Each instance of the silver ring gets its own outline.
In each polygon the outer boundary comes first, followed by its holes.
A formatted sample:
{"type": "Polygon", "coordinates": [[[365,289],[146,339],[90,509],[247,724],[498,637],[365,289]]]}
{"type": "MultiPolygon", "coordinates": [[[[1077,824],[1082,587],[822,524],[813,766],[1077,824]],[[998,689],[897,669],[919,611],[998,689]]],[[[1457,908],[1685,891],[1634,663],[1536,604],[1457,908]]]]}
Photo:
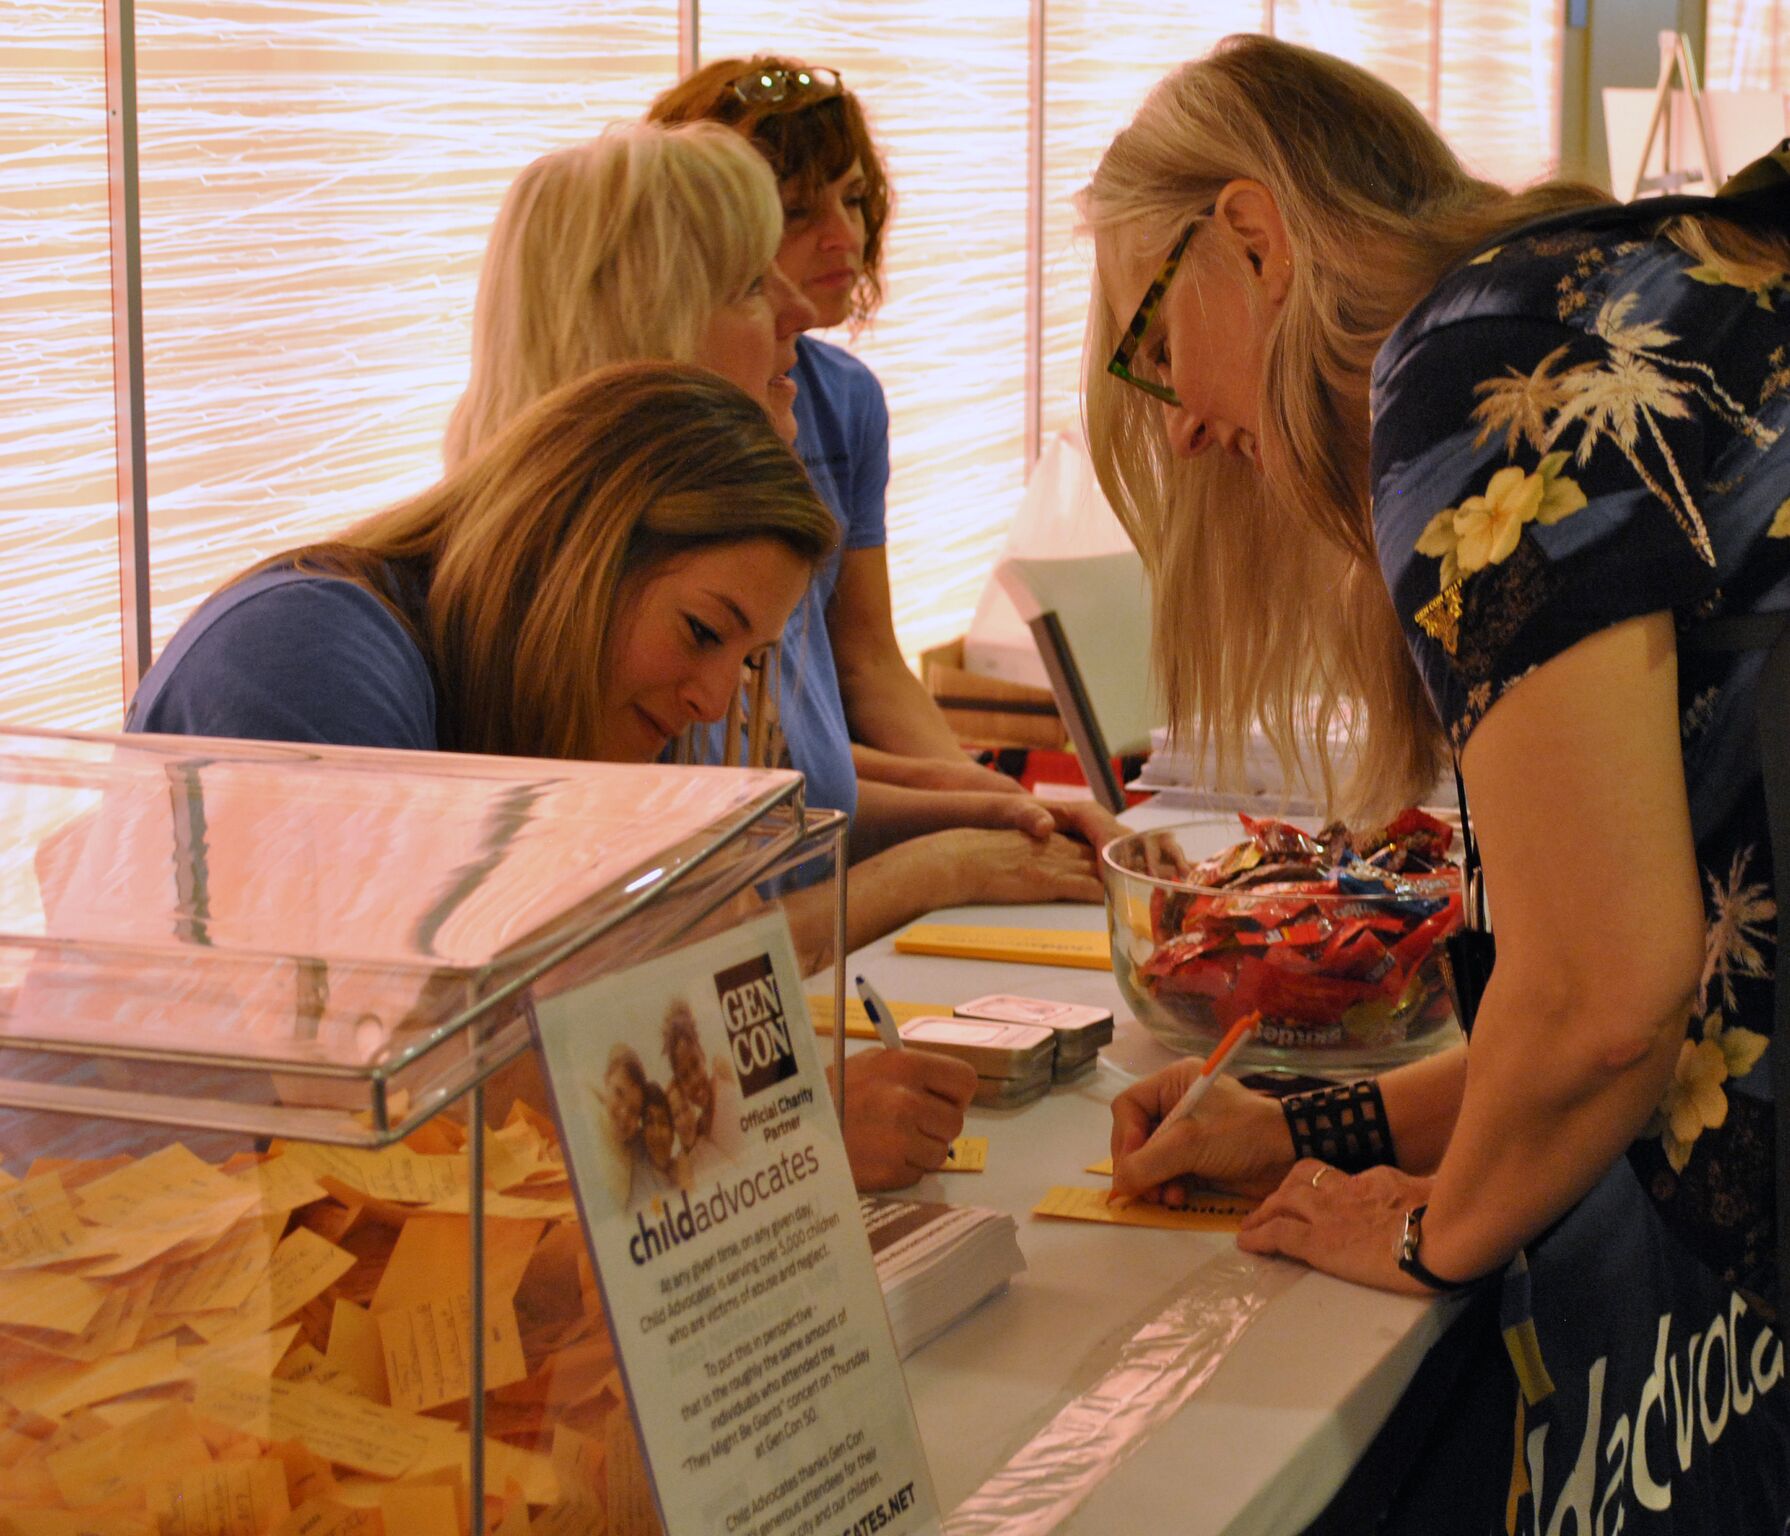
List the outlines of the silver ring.
{"type": "Polygon", "coordinates": [[[1317,1188],[1321,1180],[1325,1175],[1333,1170],[1329,1165],[1322,1165],[1313,1174],[1310,1181],[1313,1188],[1317,1188]]]}

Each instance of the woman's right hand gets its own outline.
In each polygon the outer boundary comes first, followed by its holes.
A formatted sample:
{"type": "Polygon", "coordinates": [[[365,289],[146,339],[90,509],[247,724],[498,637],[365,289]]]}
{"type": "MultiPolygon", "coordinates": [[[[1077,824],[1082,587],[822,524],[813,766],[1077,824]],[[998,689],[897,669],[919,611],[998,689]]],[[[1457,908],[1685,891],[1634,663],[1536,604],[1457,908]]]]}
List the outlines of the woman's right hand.
{"type": "Polygon", "coordinates": [[[1295,1159],[1290,1132],[1277,1100],[1242,1087],[1234,1078],[1217,1076],[1194,1112],[1181,1119],[1152,1141],[1149,1136],[1200,1072],[1202,1060],[1189,1057],[1134,1084],[1114,1100],[1111,1144],[1114,1166],[1113,1193],[1175,1207],[1185,1204],[1191,1187],[1214,1188],[1263,1198],[1279,1187],[1295,1159]]]}
{"type": "Polygon", "coordinates": [[[956,905],[1068,901],[1101,902],[1105,896],[1094,853],[1086,844],[1057,833],[1041,839],[1019,831],[968,828],[935,834],[928,840],[943,863],[943,872],[956,905]]]}
{"type": "Polygon", "coordinates": [[[974,1069],[959,1059],[919,1049],[892,1051],[874,1048],[854,1054],[846,1061],[843,1132],[853,1179],[860,1192],[904,1188],[943,1165],[952,1140],[960,1133],[978,1081],[974,1069]]]}

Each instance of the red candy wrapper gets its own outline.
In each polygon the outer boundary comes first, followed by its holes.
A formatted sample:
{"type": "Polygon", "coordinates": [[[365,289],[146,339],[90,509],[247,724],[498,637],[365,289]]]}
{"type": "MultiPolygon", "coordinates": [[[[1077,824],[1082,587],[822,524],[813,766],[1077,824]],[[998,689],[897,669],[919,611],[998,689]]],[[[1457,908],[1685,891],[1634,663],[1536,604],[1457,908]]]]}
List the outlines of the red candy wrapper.
{"type": "Polygon", "coordinates": [[[1437,941],[1461,922],[1460,872],[1446,858],[1453,830],[1425,812],[1410,808],[1384,827],[1357,836],[1337,824],[1314,836],[1284,822],[1240,816],[1248,840],[1192,867],[1188,890],[1157,889],[1151,897],[1151,922],[1156,948],[1138,969],[1138,983],[1157,997],[1204,998],[1221,1030],[1249,1011],[1261,1011],[1266,1042],[1286,1046],[1382,1045],[1403,1038],[1413,1025],[1433,1023],[1442,983],[1430,958],[1437,941]]]}

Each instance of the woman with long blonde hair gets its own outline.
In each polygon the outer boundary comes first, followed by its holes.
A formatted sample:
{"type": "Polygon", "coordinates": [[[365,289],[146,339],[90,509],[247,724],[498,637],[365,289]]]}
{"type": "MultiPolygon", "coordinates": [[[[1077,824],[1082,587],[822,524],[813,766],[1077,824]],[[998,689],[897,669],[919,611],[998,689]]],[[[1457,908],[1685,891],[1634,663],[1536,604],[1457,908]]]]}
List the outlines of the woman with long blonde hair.
{"type": "Polygon", "coordinates": [[[1773,859],[1754,718],[1759,668],[1722,626],[1782,611],[1790,576],[1790,184],[1765,168],[1723,197],[1623,208],[1591,188],[1556,182],[1515,194],[1471,175],[1402,95],[1351,65],[1262,37],[1240,37],[1166,77],[1107,151],[1084,197],[1100,278],[1089,326],[1086,405],[1096,470],[1154,576],[1157,658],[1181,729],[1210,737],[1231,762],[1252,722],[1330,788],[1324,744],[1340,721],[1353,748],[1340,797],[1362,815],[1407,803],[1457,758],[1492,906],[1498,952],[1467,1046],[1374,1079],[1277,1102],[1227,1083],[1195,1114],[1147,1140],[1198,1064],[1168,1068],[1115,1104],[1116,1186],[1176,1204],[1188,1175],[1267,1196],[1239,1241],[1368,1284],[1420,1294],[1503,1285],[1508,1363],[1491,1302],[1467,1315],[1479,1331],[1445,1362],[1457,1374],[1400,1433],[1464,1468],[1440,1514],[1379,1467],[1372,1518],[1400,1528],[1501,1529],[1524,1508],[1536,1526],[1596,1529],[1780,1529],[1790,1506],[1790,1420],[1780,1347],[1758,1321],[1780,1294],[1773,1087],[1760,1065],[1773,1027],[1773,859]],[[1648,1421],[1648,1380],[1685,1349],[1706,1396],[1680,1399],[1676,1457],[1648,1421]]]}

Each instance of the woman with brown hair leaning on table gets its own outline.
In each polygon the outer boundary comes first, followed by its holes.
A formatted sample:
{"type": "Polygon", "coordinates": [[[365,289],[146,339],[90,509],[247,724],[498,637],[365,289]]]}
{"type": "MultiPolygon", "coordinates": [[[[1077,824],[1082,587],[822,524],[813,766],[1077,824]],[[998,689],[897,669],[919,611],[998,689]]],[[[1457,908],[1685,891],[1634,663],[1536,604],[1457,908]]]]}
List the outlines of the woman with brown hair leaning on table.
{"type": "MultiPolygon", "coordinates": [[[[275,556],[221,588],[184,623],[141,683],[126,720],[130,731],[650,763],[674,736],[737,711],[744,667],[761,708],[765,672],[790,613],[837,537],[833,522],[757,399],[701,368],[633,363],[597,370],[541,398],[430,489],[327,540],[275,556]]],[[[904,1185],[941,1162],[975,1085],[963,1064],[921,1052],[863,1053],[848,1070],[848,1146],[855,1178],[869,1189],[904,1185]]],[[[831,946],[831,894],[816,888],[786,898],[799,953],[813,957],[831,946]]]]}
{"type": "Polygon", "coordinates": [[[1481,1297],[1423,1370],[1356,1510],[1329,1528],[1471,1531],[1666,1531],[1780,1531],[1790,1510],[1790,1393],[1770,1312],[1778,1294],[1772,1083],[1773,861],[1754,720],[1760,658],[1699,644],[1725,619],[1790,609],[1790,186],[1760,173],[1753,195],[1624,209],[1589,188],[1553,183],[1515,194],[1470,176],[1405,98],[1353,66],[1264,38],[1236,38],[1164,80],[1106,153],[1084,198],[1100,270],[1087,375],[1091,446],[1104,487],[1153,571],[1159,656],[1177,718],[1231,739],[1252,720],[1314,754],[1342,697],[1358,725],[1353,800],[1382,810],[1420,794],[1457,753],[1495,920],[1497,959],[1467,1047],[1362,1083],[1278,1104],[1226,1082],[1190,1117],[1144,1145],[1191,1070],[1179,1065],[1131,1088],[1115,1105],[1116,1188],[1175,1203],[1187,1175],[1267,1196],[1239,1240],[1365,1284],[1423,1294],[1476,1287],[1481,1297]]]}

